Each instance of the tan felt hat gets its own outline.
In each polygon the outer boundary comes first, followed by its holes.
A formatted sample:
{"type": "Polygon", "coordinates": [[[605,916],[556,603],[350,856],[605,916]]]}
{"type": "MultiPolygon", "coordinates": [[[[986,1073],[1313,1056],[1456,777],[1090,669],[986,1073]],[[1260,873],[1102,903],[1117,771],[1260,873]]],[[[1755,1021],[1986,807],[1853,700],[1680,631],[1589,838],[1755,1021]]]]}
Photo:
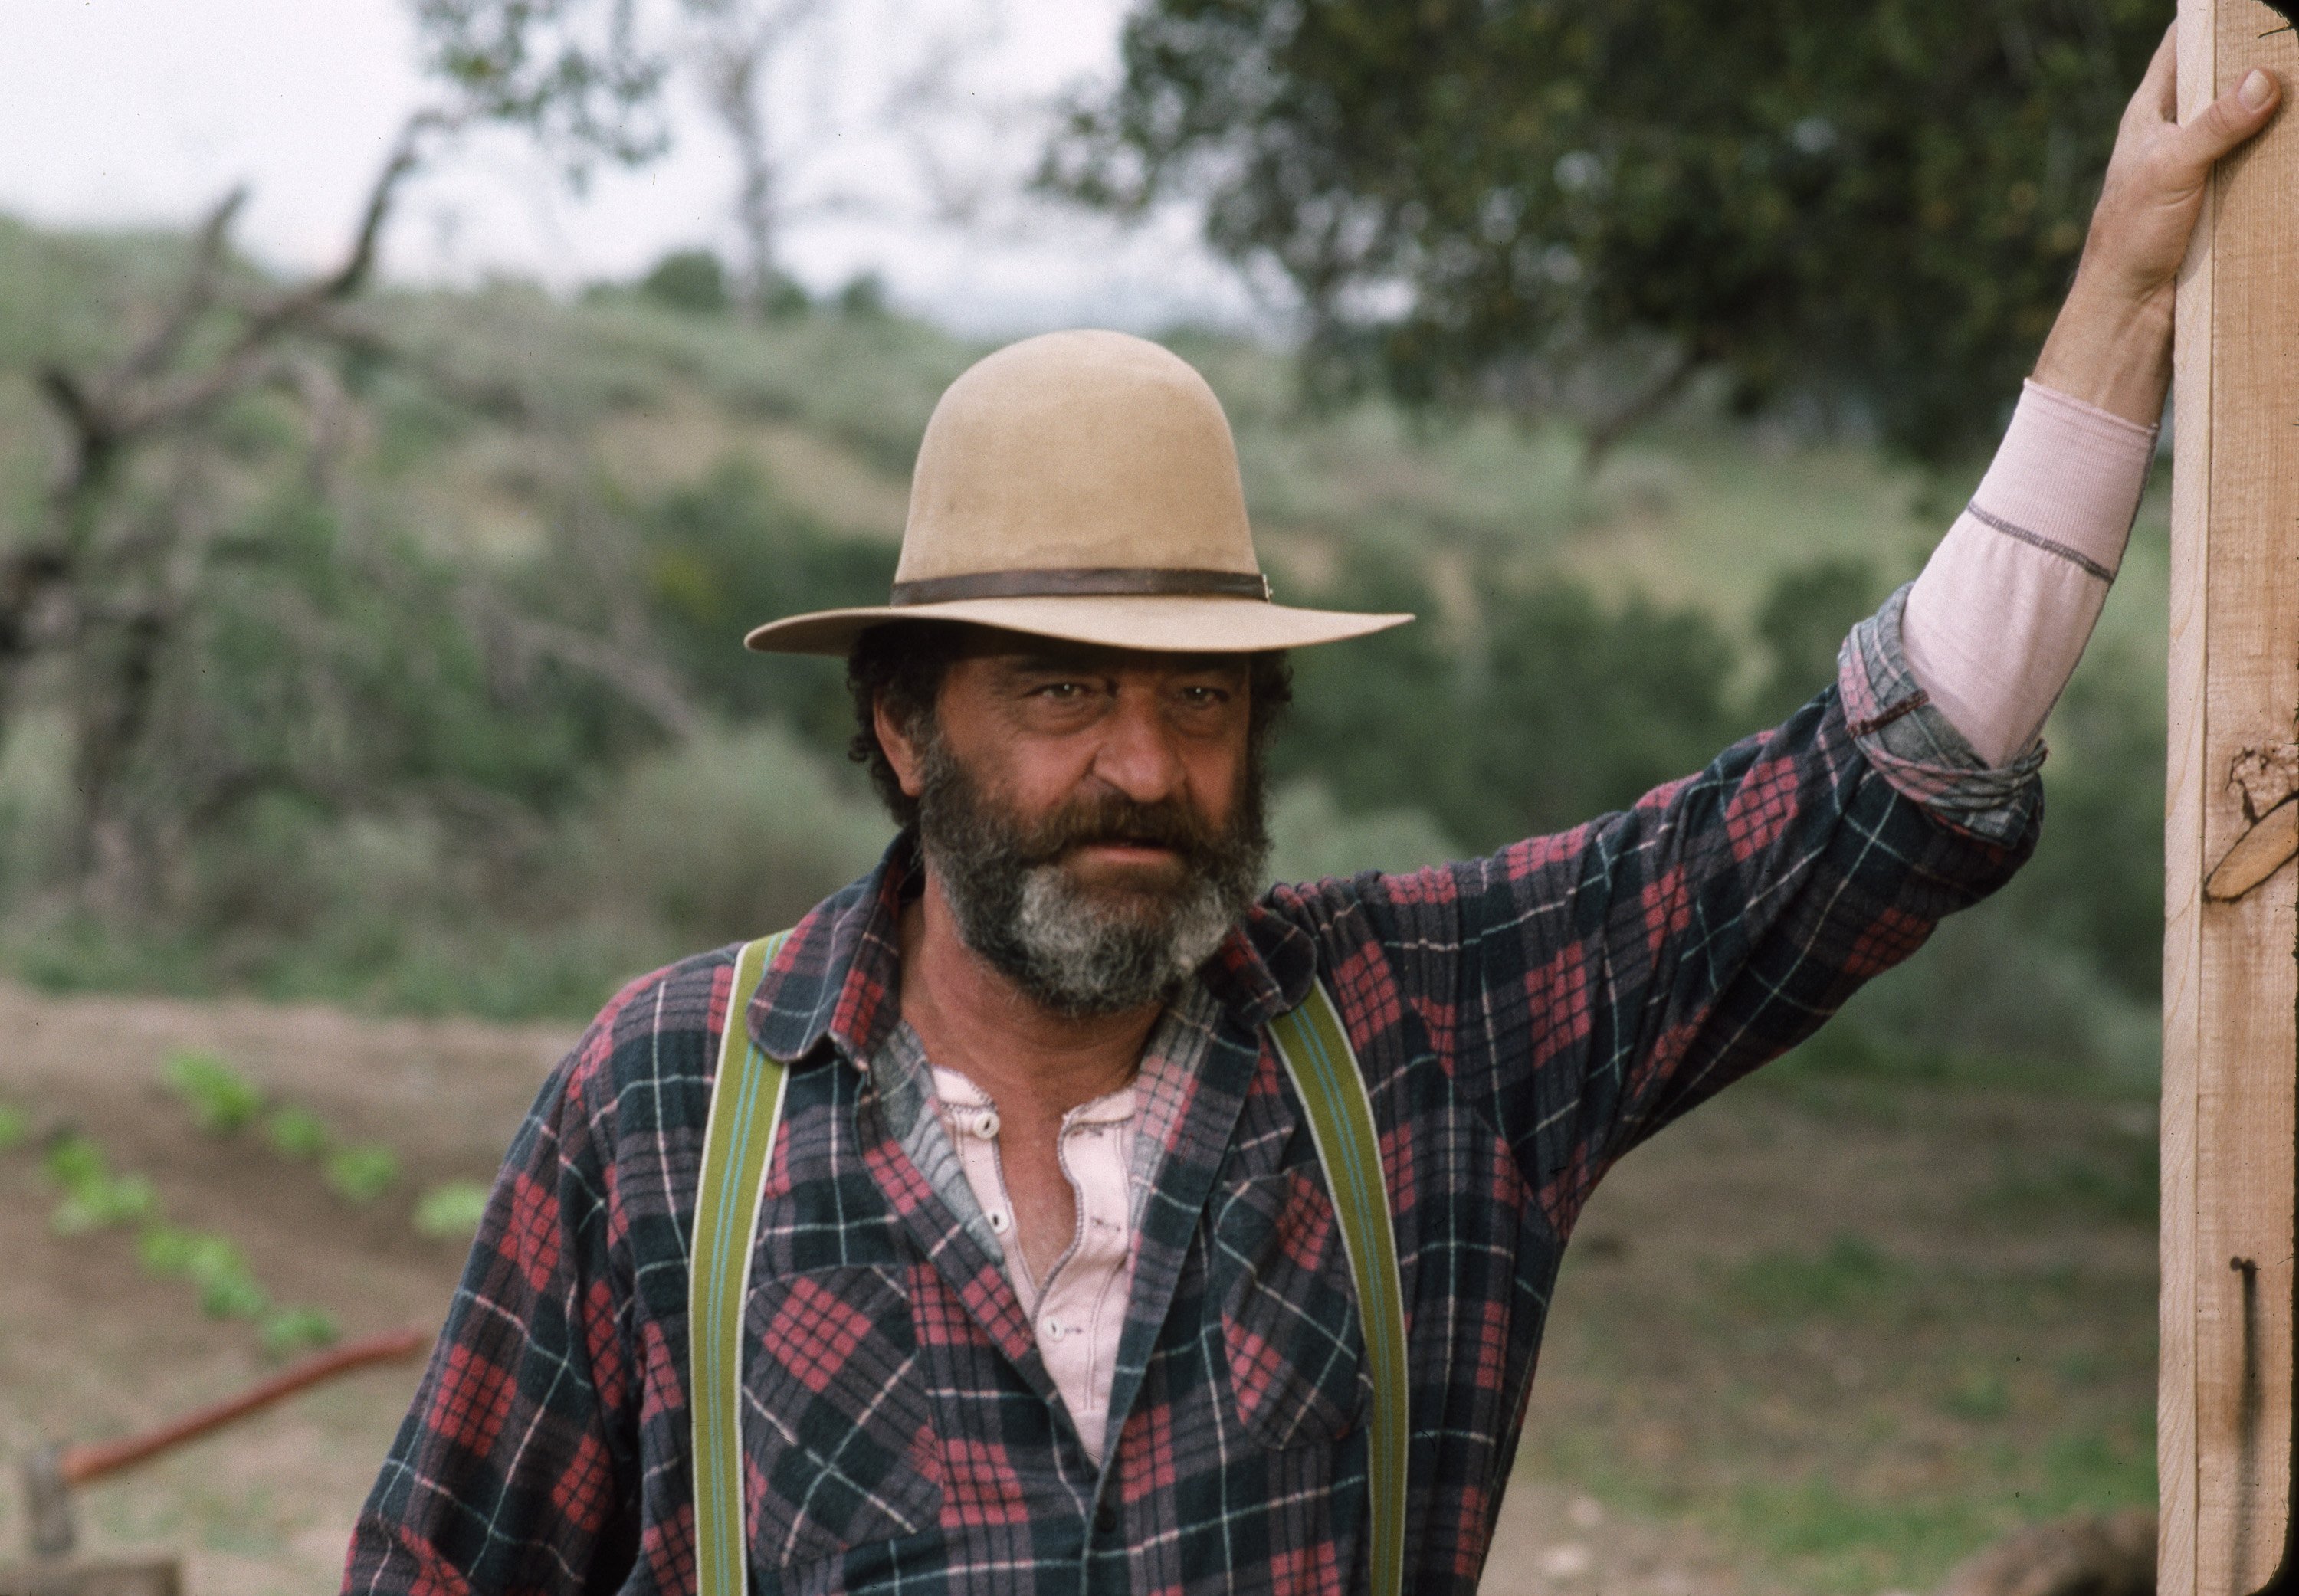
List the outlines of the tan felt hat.
{"type": "Polygon", "coordinates": [[[1216,396],[1194,368],[1158,344],[1111,331],[1070,331],[1033,337],[984,357],[948,388],[928,422],[915,468],[906,529],[889,605],[818,612],[774,622],[749,633],[746,646],[759,651],[844,655],[866,629],[895,622],[932,619],[972,623],[1047,637],[1142,650],[1241,653],[1296,648],[1371,633],[1414,618],[1291,608],[1274,603],[1255,555],[1232,434],[1216,396]]]}

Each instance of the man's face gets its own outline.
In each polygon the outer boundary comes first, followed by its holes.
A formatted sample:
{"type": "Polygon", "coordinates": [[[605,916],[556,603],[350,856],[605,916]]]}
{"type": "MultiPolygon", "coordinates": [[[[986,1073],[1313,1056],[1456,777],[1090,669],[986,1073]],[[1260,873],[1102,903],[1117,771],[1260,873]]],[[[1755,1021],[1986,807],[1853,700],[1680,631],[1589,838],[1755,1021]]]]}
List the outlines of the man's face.
{"type": "Polygon", "coordinates": [[[881,740],[918,806],[922,844],[967,943],[1044,1006],[1069,1013],[1112,1013],[1157,1000],[1211,953],[1255,895],[1266,849],[1259,779],[1251,745],[1248,664],[1242,656],[1184,656],[1104,649],[992,633],[949,669],[932,723],[902,734],[881,721],[881,740]]]}

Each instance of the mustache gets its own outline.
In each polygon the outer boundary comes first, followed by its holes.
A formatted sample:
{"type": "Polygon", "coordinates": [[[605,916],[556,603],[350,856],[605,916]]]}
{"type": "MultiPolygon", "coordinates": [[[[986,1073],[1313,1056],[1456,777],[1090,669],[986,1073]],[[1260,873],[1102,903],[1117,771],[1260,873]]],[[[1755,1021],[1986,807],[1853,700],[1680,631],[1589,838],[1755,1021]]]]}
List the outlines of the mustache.
{"type": "Polygon", "coordinates": [[[1224,834],[1191,806],[1178,798],[1145,804],[1114,792],[1073,802],[1042,819],[1018,838],[1015,863],[1025,868],[1055,863],[1077,848],[1102,845],[1151,847],[1171,850],[1187,862],[1204,862],[1218,855],[1224,834]]]}

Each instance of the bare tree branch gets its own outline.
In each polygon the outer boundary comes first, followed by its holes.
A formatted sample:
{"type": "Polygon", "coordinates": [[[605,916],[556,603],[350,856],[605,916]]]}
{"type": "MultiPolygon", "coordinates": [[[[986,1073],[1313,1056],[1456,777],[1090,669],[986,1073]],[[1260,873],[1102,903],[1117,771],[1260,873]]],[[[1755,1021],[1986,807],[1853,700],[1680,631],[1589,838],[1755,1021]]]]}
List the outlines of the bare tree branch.
{"type": "Polygon", "coordinates": [[[192,263],[173,305],[137,348],[107,376],[107,386],[113,388],[158,371],[175,359],[192,327],[215,304],[217,280],[228,257],[229,231],[249,194],[243,185],[231,190],[213,206],[196,233],[192,263]]]}
{"type": "Polygon", "coordinates": [[[1591,426],[1586,442],[1582,462],[1583,474],[1593,475],[1614,448],[1634,430],[1653,419],[1681,396],[1692,377],[1707,363],[1698,351],[1689,347],[1678,351],[1656,380],[1609,416],[1591,426]]]}
{"type": "Polygon", "coordinates": [[[484,622],[518,654],[529,658],[548,658],[584,673],[610,689],[652,719],[668,735],[683,740],[696,732],[701,717],[675,677],[668,671],[593,633],[494,607],[484,622]]]}

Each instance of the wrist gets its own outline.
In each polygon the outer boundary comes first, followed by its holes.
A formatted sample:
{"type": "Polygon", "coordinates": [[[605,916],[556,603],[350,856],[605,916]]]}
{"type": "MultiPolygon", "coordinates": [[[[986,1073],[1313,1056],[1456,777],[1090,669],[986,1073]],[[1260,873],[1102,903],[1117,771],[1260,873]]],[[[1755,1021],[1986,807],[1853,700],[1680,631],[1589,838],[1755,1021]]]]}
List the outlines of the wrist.
{"type": "Polygon", "coordinates": [[[2170,376],[2170,350],[2177,286],[2168,282],[2143,294],[2100,283],[2080,272],[2054,323],[2032,375],[2034,382],[2145,427],[2158,423],[2170,376]]]}

